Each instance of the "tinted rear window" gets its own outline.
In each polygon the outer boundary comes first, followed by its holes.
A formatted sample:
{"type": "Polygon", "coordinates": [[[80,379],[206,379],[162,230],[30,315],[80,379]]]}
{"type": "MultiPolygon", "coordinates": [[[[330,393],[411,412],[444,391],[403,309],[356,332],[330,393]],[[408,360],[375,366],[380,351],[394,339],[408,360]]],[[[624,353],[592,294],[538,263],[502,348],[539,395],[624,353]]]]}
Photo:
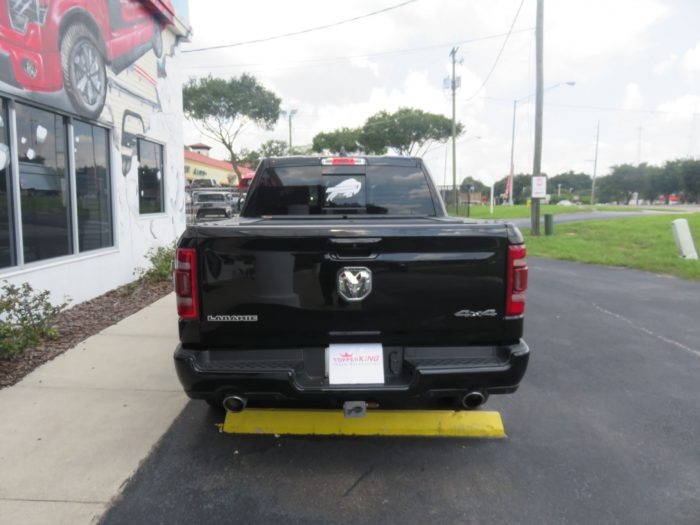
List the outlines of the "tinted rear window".
{"type": "Polygon", "coordinates": [[[418,167],[384,166],[351,167],[331,169],[325,166],[287,166],[283,167],[270,167],[263,171],[249,195],[242,215],[249,217],[268,215],[373,214],[435,216],[436,211],[425,173],[418,167]]]}

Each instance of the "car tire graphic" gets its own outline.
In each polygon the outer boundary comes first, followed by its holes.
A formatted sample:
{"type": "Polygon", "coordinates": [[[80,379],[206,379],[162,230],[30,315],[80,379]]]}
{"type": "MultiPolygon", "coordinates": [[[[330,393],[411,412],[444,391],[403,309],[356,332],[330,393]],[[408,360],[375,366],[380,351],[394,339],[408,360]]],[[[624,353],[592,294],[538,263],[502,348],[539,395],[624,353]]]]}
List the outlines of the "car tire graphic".
{"type": "Polygon", "coordinates": [[[101,113],[105,103],[107,88],[107,80],[104,57],[102,53],[96,36],[85,26],[81,24],[74,24],[67,29],[61,41],[60,49],[63,80],[65,90],[76,112],[85,117],[92,119],[97,119],[101,113]]]}

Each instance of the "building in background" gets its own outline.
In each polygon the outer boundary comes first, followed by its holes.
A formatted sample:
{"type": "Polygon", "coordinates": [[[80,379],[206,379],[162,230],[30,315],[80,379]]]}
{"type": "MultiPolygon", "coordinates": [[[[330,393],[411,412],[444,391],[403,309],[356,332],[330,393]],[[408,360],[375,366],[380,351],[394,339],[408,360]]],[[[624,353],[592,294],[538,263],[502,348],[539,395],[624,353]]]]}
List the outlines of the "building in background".
{"type": "MultiPolygon", "coordinates": [[[[200,180],[215,181],[219,186],[228,187],[238,187],[239,180],[231,163],[222,160],[214,159],[209,156],[210,146],[201,143],[190,145],[186,147],[184,156],[185,162],[185,177],[188,184],[196,180],[200,180]]],[[[242,176],[251,175],[254,171],[239,165],[238,167],[242,176]]]]}
{"type": "Polygon", "coordinates": [[[180,42],[189,36],[186,1],[176,0],[177,9],[167,0],[66,0],[60,1],[0,0],[0,278],[16,284],[28,282],[37,289],[49,289],[55,302],[68,297],[78,303],[133,280],[135,268],[145,265],[148,250],[174,242],[185,228],[182,126],[182,78],[180,72],[180,42]]]}

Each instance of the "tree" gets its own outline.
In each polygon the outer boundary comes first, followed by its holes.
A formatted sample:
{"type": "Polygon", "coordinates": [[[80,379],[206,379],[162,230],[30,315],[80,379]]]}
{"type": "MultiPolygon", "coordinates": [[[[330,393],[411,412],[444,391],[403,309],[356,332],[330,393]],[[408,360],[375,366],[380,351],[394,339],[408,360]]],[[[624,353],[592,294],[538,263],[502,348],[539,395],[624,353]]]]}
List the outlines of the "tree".
{"type": "Polygon", "coordinates": [[[677,190],[677,183],[676,178],[667,169],[654,166],[644,165],[644,171],[643,175],[644,180],[641,192],[644,199],[652,203],[657,200],[661,195],[667,199],[669,195],[677,190]]]}
{"type": "Polygon", "coordinates": [[[268,140],[260,145],[256,150],[241,149],[237,156],[240,164],[245,165],[251,169],[255,169],[261,159],[267,157],[284,156],[287,151],[287,142],[280,140],[268,140]]]}
{"type": "MultiPolygon", "coordinates": [[[[363,145],[366,151],[380,151],[392,148],[402,155],[419,155],[427,150],[430,145],[435,142],[445,142],[451,135],[452,128],[451,120],[442,115],[425,112],[419,109],[411,108],[402,108],[391,114],[385,111],[380,112],[368,118],[363,127],[359,142],[363,145]]],[[[457,127],[457,135],[462,134],[463,126],[458,122],[457,127]]]]}
{"type": "Polygon", "coordinates": [[[679,190],[682,191],[683,197],[686,202],[698,202],[700,199],[700,160],[687,159],[678,160],[667,162],[664,168],[668,173],[671,179],[676,181],[679,190]]]}
{"type": "Polygon", "coordinates": [[[269,140],[260,145],[258,151],[261,158],[270,157],[274,157],[285,156],[288,149],[287,142],[282,140],[269,140]]]}
{"type": "Polygon", "coordinates": [[[683,161],[683,170],[682,174],[683,190],[686,200],[691,201],[696,203],[700,201],[700,161],[689,159],[683,161]]]}
{"type": "Polygon", "coordinates": [[[601,202],[608,202],[612,201],[621,202],[628,205],[635,192],[642,193],[646,184],[646,180],[645,173],[647,169],[647,165],[643,164],[636,166],[628,164],[613,166],[611,174],[600,178],[598,186],[599,192],[598,194],[601,202]]]}
{"type": "Polygon", "coordinates": [[[345,127],[329,132],[322,132],[313,137],[312,150],[319,153],[326,151],[337,153],[344,149],[347,153],[357,153],[364,151],[360,141],[362,130],[359,128],[350,128],[345,127]]]}
{"type": "Polygon", "coordinates": [[[249,150],[244,148],[239,151],[238,157],[239,165],[243,165],[251,169],[255,169],[259,163],[261,159],[260,153],[256,150],[249,150]]]}
{"type": "Polygon", "coordinates": [[[313,156],[315,152],[310,146],[306,145],[304,146],[294,146],[289,150],[288,154],[290,155],[309,156],[313,156]]]}
{"type": "Polygon", "coordinates": [[[206,135],[220,143],[227,149],[235,172],[240,177],[238,156],[234,150],[234,143],[244,129],[251,124],[270,130],[279,118],[281,99],[263,86],[252,75],[244,74],[237,78],[233,77],[227,80],[210,76],[204,78],[192,79],[183,87],[183,103],[185,114],[206,135]]]}
{"type": "Polygon", "coordinates": [[[548,179],[548,192],[555,195],[558,191],[558,186],[561,185],[561,189],[563,192],[575,194],[590,194],[592,183],[592,177],[588,174],[569,171],[569,172],[558,174],[548,179]]]}
{"type": "Polygon", "coordinates": [[[489,193],[490,191],[489,187],[479,180],[469,176],[464,178],[460,186],[460,192],[466,192],[470,191],[470,187],[473,188],[473,191],[478,193],[485,194],[489,193]]]}
{"type": "MultiPolygon", "coordinates": [[[[513,182],[513,200],[514,204],[525,204],[530,197],[531,191],[531,182],[532,176],[529,174],[521,174],[514,175],[513,182]]],[[[506,190],[508,177],[506,176],[495,183],[494,188],[494,195],[504,195],[506,190]]],[[[546,173],[541,175],[546,176],[546,173]]]]}

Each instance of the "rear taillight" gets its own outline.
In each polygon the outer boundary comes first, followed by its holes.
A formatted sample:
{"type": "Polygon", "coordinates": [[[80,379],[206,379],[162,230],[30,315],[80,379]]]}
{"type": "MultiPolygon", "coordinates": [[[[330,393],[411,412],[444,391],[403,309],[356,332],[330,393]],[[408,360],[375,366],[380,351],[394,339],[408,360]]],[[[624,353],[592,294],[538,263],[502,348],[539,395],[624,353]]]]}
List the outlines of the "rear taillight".
{"type": "Polygon", "coordinates": [[[528,270],[526,262],[526,246],[521,244],[508,247],[508,267],[507,284],[506,317],[523,316],[525,309],[525,294],[528,284],[528,270]]]}
{"type": "Polygon", "coordinates": [[[190,248],[181,248],[177,250],[176,256],[174,277],[177,306],[178,315],[183,319],[198,319],[199,315],[198,308],[197,294],[196,251],[190,248]]]}

